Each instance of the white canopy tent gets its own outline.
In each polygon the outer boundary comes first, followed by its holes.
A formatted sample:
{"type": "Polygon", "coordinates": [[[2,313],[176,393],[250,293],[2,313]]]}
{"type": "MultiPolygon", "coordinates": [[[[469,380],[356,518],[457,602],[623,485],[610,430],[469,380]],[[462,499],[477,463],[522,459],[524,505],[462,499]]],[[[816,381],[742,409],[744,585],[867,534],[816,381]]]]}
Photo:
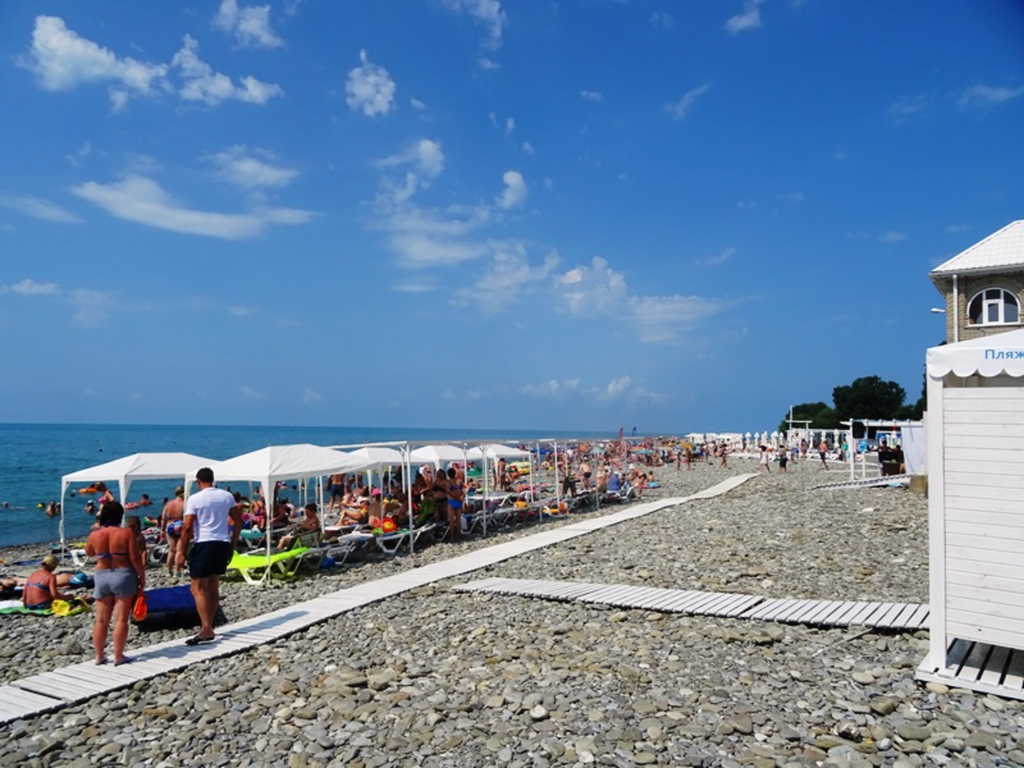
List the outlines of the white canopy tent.
{"type": "Polygon", "coordinates": [[[431,464],[436,468],[440,468],[443,463],[463,462],[467,460],[466,451],[463,447],[447,444],[433,444],[421,446],[412,450],[409,457],[412,463],[431,464]]]}
{"type": "Polygon", "coordinates": [[[501,459],[526,460],[530,462],[531,487],[533,469],[531,453],[526,450],[498,443],[487,443],[469,449],[466,453],[467,460],[482,460],[482,476],[484,484],[483,507],[484,512],[483,523],[483,531],[485,536],[487,532],[487,506],[490,496],[490,479],[489,462],[494,463],[501,459]]]}
{"type": "Polygon", "coordinates": [[[1024,569],[1019,558],[1024,536],[1024,508],[1021,501],[1024,469],[1024,329],[928,349],[927,354],[927,390],[926,441],[927,445],[930,585],[930,630],[929,653],[916,672],[919,678],[1022,699],[1021,687],[1002,680],[1001,668],[966,677],[958,672],[956,653],[966,642],[982,649],[978,658],[1005,658],[1008,651],[1024,651],[1024,569]]]}
{"type": "MultiPolygon", "coordinates": [[[[309,444],[297,444],[284,446],[272,446],[209,465],[214,473],[215,481],[219,483],[240,481],[261,484],[265,493],[270,495],[266,499],[268,519],[273,511],[273,495],[277,481],[318,479],[326,475],[360,471],[374,465],[374,462],[335,450],[309,444]]],[[[268,557],[271,551],[271,537],[268,530],[266,537],[268,557]]],[[[322,494],[318,501],[322,508],[322,494]]],[[[266,569],[265,576],[269,573],[270,569],[266,569]]]]}
{"type": "Polygon", "coordinates": [[[120,502],[125,505],[132,482],[138,480],[181,480],[187,491],[189,483],[198,469],[216,463],[212,459],[181,452],[137,453],[62,476],[61,505],[61,549],[65,549],[64,522],[64,505],[66,492],[72,483],[117,482],[120,502]]]}

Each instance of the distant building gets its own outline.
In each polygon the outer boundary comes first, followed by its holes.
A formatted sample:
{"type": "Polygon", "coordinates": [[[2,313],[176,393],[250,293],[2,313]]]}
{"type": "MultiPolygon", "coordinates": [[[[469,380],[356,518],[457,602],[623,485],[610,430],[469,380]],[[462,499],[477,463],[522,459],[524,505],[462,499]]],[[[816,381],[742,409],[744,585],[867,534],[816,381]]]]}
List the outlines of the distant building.
{"type": "Polygon", "coordinates": [[[1021,303],[1024,298],[1024,220],[1018,220],[1007,225],[934,269],[929,276],[946,301],[947,343],[954,343],[1021,328],[1021,303]]]}

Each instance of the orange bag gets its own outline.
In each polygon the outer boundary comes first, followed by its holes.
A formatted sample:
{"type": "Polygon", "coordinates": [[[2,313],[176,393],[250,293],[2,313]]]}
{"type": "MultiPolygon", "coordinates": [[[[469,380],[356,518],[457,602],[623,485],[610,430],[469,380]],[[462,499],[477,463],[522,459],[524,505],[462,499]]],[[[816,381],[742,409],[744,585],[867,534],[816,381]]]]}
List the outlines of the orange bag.
{"type": "Polygon", "coordinates": [[[148,608],[144,592],[137,597],[132,610],[132,617],[137,623],[145,620],[148,614],[148,608]]]}

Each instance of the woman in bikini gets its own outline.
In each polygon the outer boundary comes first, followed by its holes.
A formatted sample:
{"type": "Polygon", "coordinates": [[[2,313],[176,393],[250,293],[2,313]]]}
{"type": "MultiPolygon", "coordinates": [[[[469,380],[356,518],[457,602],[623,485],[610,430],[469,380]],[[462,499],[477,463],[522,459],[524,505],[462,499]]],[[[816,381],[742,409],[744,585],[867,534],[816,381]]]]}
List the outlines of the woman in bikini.
{"type": "Polygon", "coordinates": [[[434,477],[431,493],[431,497],[435,505],[435,521],[446,525],[448,521],[448,479],[443,469],[439,469],[435,478],[434,477]]]}
{"type": "Polygon", "coordinates": [[[450,542],[457,543],[461,542],[462,524],[462,515],[464,503],[464,487],[460,479],[458,471],[455,467],[449,467],[448,472],[447,497],[447,522],[450,542]]]}
{"type": "Polygon", "coordinates": [[[113,635],[114,665],[129,663],[132,659],[124,654],[128,633],[128,621],[135,598],[145,588],[145,565],[140,553],[135,535],[129,528],[121,527],[124,511],[120,503],[113,501],[105,504],[100,511],[100,528],[91,533],[86,543],[86,555],[96,558],[94,599],[96,616],[93,633],[96,664],[101,665],[106,662],[105,649],[112,616],[114,621],[113,635]]]}
{"type": "Polygon", "coordinates": [[[50,608],[54,599],[71,600],[75,598],[59,591],[58,579],[54,572],[59,563],[59,559],[53,554],[42,559],[41,568],[30,575],[23,585],[22,597],[24,606],[29,609],[40,610],[50,608]]]}

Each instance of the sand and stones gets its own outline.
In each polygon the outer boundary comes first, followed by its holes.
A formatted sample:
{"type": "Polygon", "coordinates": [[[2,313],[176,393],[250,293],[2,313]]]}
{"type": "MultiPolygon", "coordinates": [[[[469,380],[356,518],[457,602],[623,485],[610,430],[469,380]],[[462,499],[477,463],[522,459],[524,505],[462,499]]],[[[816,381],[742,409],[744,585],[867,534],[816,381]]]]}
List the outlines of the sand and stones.
{"type": "MultiPolygon", "coordinates": [[[[925,653],[927,633],[875,633],[656,613],[483,594],[452,593],[451,586],[484,576],[569,579],[762,594],[777,597],[927,601],[927,532],[925,500],[903,489],[814,492],[812,485],[842,478],[806,463],[787,475],[764,475],[717,499],[692,502],[515,558],[480,572],[422,588],[348,613],[268,646],[194,666],[48,715],[8,724],[0,730],[0,765],[211,765],[338,766],[753,765],[903,766],[1024,764],[1024,711],[1019,702],[914,681],[914,669],[925,653]]],[[[535,526],[455,545],[435,544],[414,556],[369,562],[262,589],[235,582],[225,587],[225,612],[233,620],[534,531],[535,526]]],[[[10,619],[0,622],[0,666],[5,680],[89,658],[89,619],[10,619]]],[[[731,469],[660,470],[661,495],[682,496],[709,487],[733,472],[757,470],[755,461],[733,460],[731,469]]],[[[128,646],[146,645],[173,635],[133,635],[128,646]]]]}

